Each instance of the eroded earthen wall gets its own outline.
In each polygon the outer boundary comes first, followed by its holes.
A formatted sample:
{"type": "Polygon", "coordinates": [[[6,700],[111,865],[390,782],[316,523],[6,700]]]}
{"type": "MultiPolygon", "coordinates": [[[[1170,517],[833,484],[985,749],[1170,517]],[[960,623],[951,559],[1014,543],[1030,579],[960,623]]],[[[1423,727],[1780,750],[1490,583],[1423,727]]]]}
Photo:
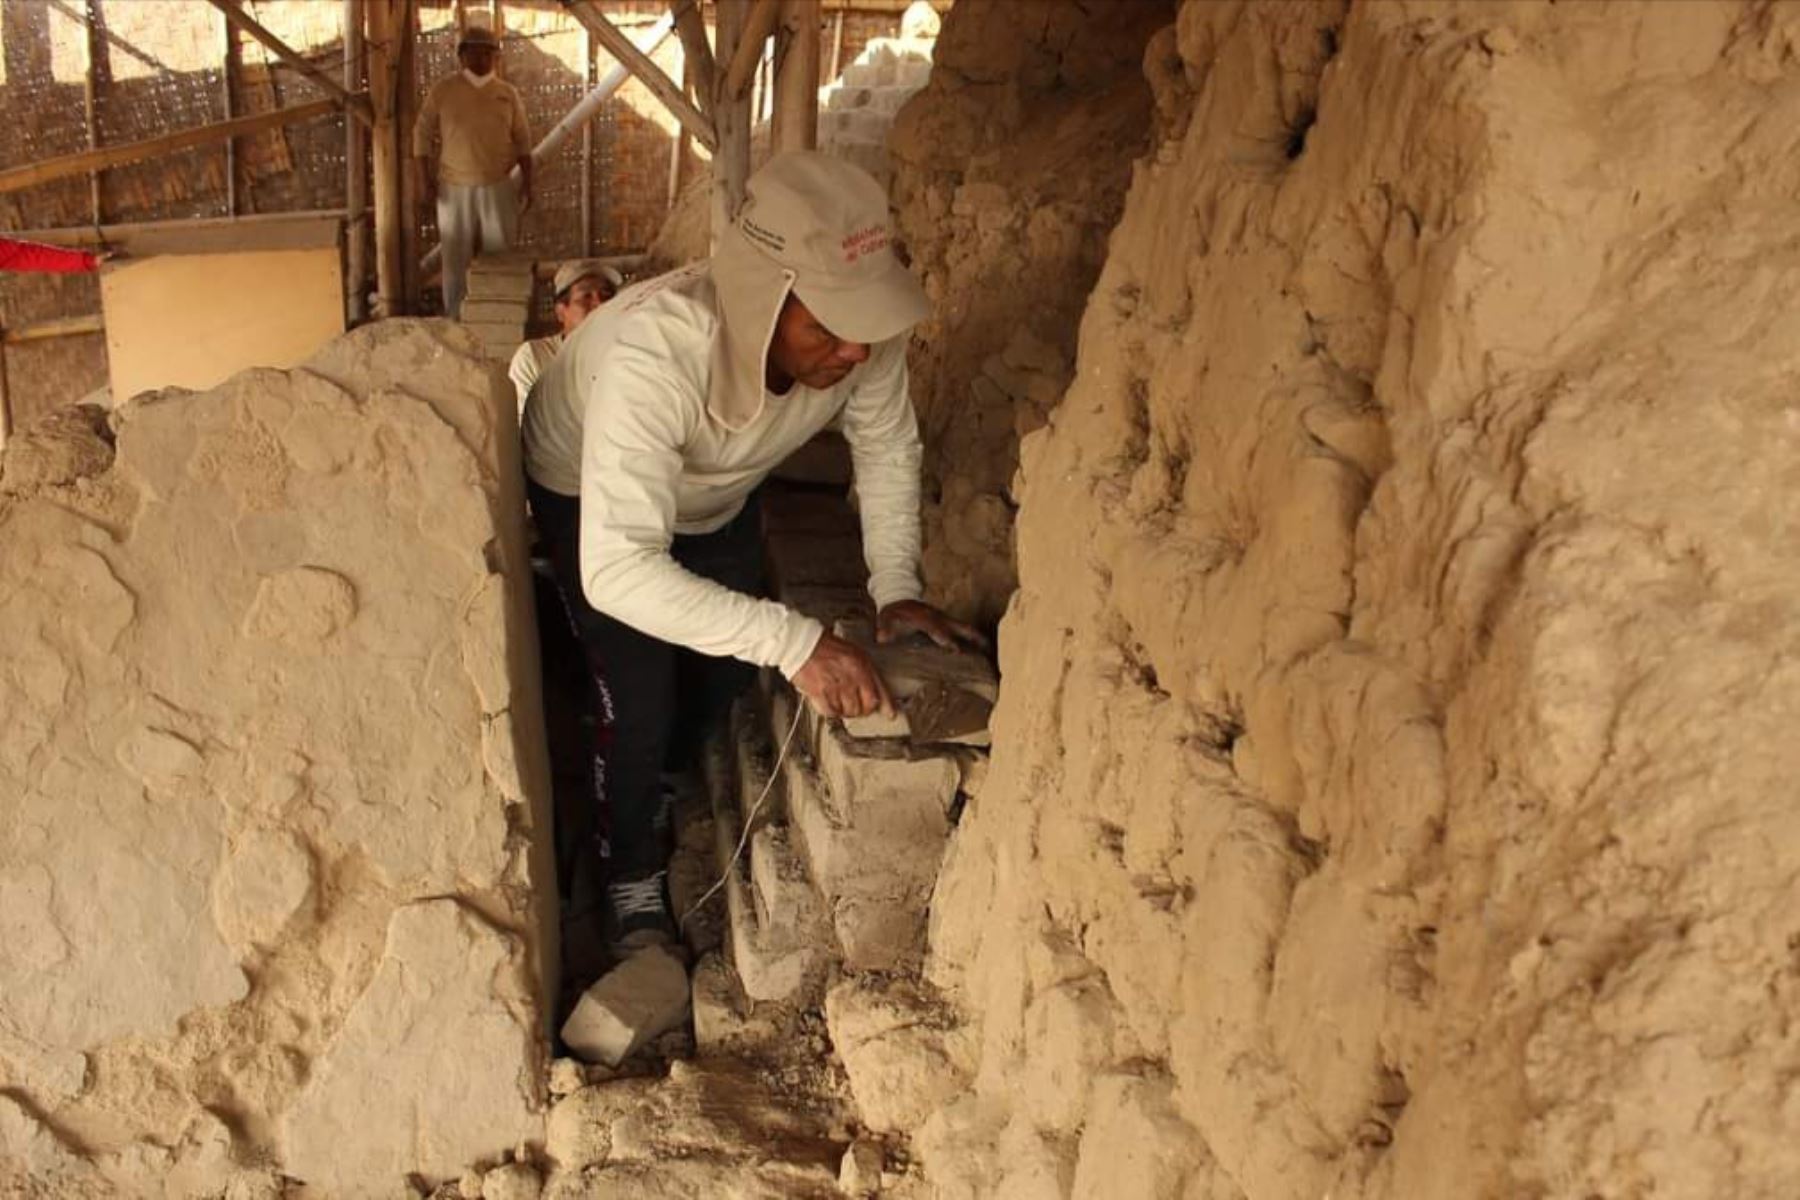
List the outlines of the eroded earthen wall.
{"type": "Polygon", "coordinates": [[[339,338],[295,371],[251,370],[206,393],[153,392],[112,415],[75,407],[19,433],[0,461],[0,789],[8,834],[0,844],[0,1192],[30,1176],[43,1195],[118,1194],[264,1194],[277,1172],[339,1197],[383,1193],[411,1171],[436,1179],[539,1135],[544,1009],[554,971],[543,751],[512,392],[460,328],[394,320],[339,338]]]}
{"type": "Polygon", "coordinates": [[[1175,0],[1109,0],[1102,12],[1079,0],[959,4],[946,16],[929,85],[900,112],[888,148],[895,167],[892,197],[905,247],[933,302],[933,316],[918,329],[909,366],[927,456],[925,581],[933,600],[972,620],[997,621],[1016,582],[1012,538],[1018,441],[1044,422],[1072,378],[1078,324],[1122,206],[1133,162],[1149,145],[1153,104],[1140,66],[1150,34],[1173,19],[1175,0]]]}
{"type": "MultiPolygon", "coordinates": [[[[940,1196],[1253,1197],[1785,1196],[1799,1177],[1795,944],[1800,611],[1797,223],[1800,11],[1764,3],[1194,3],[1145,55],[1158,121],[1084,317],[1071,390],[1022,448],[1017,594],[1006,614],[992,772],[959,827],[934,901],[931,973],[969,1013],[973,1087],[926,1122],[918,1142],[940,1196]]],[[[968,55],[1003,61],[1017,49],[998,35],[968,55]]]]}

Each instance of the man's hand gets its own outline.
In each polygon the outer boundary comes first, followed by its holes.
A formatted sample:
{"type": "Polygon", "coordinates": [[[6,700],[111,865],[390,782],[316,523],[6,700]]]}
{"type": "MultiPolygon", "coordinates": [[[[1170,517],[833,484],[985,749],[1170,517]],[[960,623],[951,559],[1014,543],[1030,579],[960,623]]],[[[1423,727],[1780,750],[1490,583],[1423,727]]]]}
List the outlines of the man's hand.
{"type": "Polygon", "coordinates": [[[894,703],[868,654],[854,643],[827,632],[822,635],[808,660],[792,678],[793,685],[825,716],[858,717],[880,710],[891,716],[895,711],[894,703]]]}
{"type": "Polygon", "coordinates": [[[965,645],[986,648],[989,642],[980,632],[971,626],[951,618],[937,608],[917,600],[904,600],[891,603],[880,610],[876,624],[876,640],[883,645],[913,631],[923,633],[939,646],[948,649],[960,649],[959,642],[965,645]]]}

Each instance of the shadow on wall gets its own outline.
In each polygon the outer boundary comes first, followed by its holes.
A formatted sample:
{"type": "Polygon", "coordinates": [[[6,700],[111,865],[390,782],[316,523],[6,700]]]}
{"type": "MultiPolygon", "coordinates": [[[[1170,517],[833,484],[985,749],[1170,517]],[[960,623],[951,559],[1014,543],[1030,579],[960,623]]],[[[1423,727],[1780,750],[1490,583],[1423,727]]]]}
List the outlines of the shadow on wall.
{"type": "Polygon", "coordinates": [[[1097,21],[1078,0],[1047,0],[1030,5],[962,4],[945,17],[930,85],[901,111],[889,141],[900,230],[934,305],[933,319],[918,329],[911,359],[913,396],[926,446],[926,582],[932,600],[983,625],[997,621],[1016,583],[1011,540],[1016,500],[1010,491],[1020,438],[1046,422],[1072,376],[1078,323],[1106,253],[1108,235],[1120,216],[1133,163],[1148,147],[1153,107],[1141,65],[1151,34],[1174,19],[1173,0],[1119,0],[1097,21]]]}

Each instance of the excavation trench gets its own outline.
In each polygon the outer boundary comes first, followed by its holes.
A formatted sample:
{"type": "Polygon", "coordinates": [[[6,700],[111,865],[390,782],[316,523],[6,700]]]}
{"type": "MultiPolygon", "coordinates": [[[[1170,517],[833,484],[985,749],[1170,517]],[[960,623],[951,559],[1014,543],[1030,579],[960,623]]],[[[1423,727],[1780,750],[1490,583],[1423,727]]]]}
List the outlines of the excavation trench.
{"type": "MultiPolygon", "coordinates": [[[[881,153],[909,254],[935,308],[908,348],[926,454],[925,577],[932,600],[998,630],[999,689],[985,748],[814,720],[773,677],[750,690],[677,808],[677,906],[696,902],[690,1022],[600,1070],[551,1053],[562,976],[551,813],[581,764],[546,756],[537,630],[554,624],[532,591],[511,397],[467,329],[391,320],[356,330],[302,366],[21,429],[0,459],[0,795],[0,1180],[29,1196],[190,1195],[372,1195],[410,1177],[442,1196],[832,1196],[1193,1200],[1788,1196],[1800,1169],[1793,1128],[1796,848],[1800,491],[1793,486],[1800,17],[1785,3],[959,2],[946,19],[927,86],[901,109],[881,153]]],[[[775,595],[833,622],[867,615],[840,477],[770,486],[759,499],[775,595]]],[[[580,738],[579,712],[550,670],[552,741],[580,738]]]]}

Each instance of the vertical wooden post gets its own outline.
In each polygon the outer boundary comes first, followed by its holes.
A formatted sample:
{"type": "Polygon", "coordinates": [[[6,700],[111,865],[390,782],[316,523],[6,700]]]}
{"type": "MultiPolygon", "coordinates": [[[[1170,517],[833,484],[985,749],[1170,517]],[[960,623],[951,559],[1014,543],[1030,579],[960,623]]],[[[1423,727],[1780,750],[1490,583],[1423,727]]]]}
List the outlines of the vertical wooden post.
{"type": "MultiPolygon", "coordinates": [[[[682,185],[683,168],[689,153],[691,135],[684,126],[678,124],[671,146],[668,186],[668,210],[672,212],[679,198],[682,185]]],[[[696,99],[697,71],[684,46],[682,50],[682,79],[684,94],[691,99],[696,99]]]]}
{"type": "MultiPolygon", "coordinates": [[[[221,93],[224,119],[229,120],[236,116],[234,92],[234,80],[241,75],[241,48],[236,28],[221,15],[223,40],[223,59],[221,79],[221,93]]],[[[236,217],[239,211],[237,188],[236,138],[226,138],[223,145],[226,205],[226,216],[236,217]]]]}
{"type": "Polygon", "coordinates": [[[818,0],[785,0],[781,36],[782,47],[776,60],[775,97],[771,143],[772,153],[817,149],[821,6],[818,0]]]}
{"type": "Polygon", "coordinates": [[[411,167],[411,143],[420,100],[416,73],[419,0],[394,0],[398,7],[396,67],[396,137],[400,175],[402,260],[405,312],[416,313],[422,310],[422,278],[420,246],[422,240],[417,179],[411,167]]]}
{"type": "MultiPolygon", "coordinates": [[[[584,121],[582,125],[581,182],[580,192],[581,212],[581,254],[585,256],[594,254],[594,196],[593,181],[594,159],[594,130],[592,121],[584,121]]],[[[584,95],[592,91],[597,82],[597,68],[593,33],[583,24],[581,30],[581,42],[584,67],[584,95]]]]}
{"type": "MultiPolygon", "coordinates": [[[[98,10],[100,0],[87,0],[84,9],[85,54],[84,109],[87,145],[91,151],[99,147],[97,113],[100,60],[104,52],[99,31],[101,16],[98,10]]],[[[100,172],[89,172],[90,207],[92,224],[96,229],[104,224],[100,172]]]]}
{"type": "MultiPolygon", "coordinates": [[[[369,132],[362,123],[345,114],[346,145],[346,257],[345,266],[347,323],[355,324],[367,318],[367,289],[369,236],[367,202],[369,163],[369,132]]],[[[363,91],[365,0],[343,0],[344,87],[353,92],[363,91]]]]}
{"type": "Polygon", "coordinates": [[[407,155],[398,138],[397,54],[405,0],[368,0],[366,9],[368,56],[368,77],[374,120],[371,140],[375,246],[379,317],[399,316],[404,306],[404,280],[402,224],[403,178],[408,171],[407,155]]]}
{"type": "Polygon", "coordinates": [[[840,76],[842,68],[842,58],[844,46],[845,11],[841,8],[836,11],[834,19],[833,45],[830,62],[828,79],[835,80],[840,76]]]}
{"type": "MultiPolygon", "coordinates": [[[[733,95],[726,70],[720,69],[716,74],[713,116],[718,144],[714,157],[714,197],[712,221],[712,239],[715,246],[736,215],[743,202],[750,158],[750,103],[748,95],[733,95]]],[[[731,63],[736,56],[748,13],[749,0],[717,0],[715,61],[721,64],[731,63]]]]}
{"type": "Polygon", "coordinates": [[[0,449],[4,448],[11,435],[12,424],[5,349],[4,328],[0,326],[0,449]]]}

